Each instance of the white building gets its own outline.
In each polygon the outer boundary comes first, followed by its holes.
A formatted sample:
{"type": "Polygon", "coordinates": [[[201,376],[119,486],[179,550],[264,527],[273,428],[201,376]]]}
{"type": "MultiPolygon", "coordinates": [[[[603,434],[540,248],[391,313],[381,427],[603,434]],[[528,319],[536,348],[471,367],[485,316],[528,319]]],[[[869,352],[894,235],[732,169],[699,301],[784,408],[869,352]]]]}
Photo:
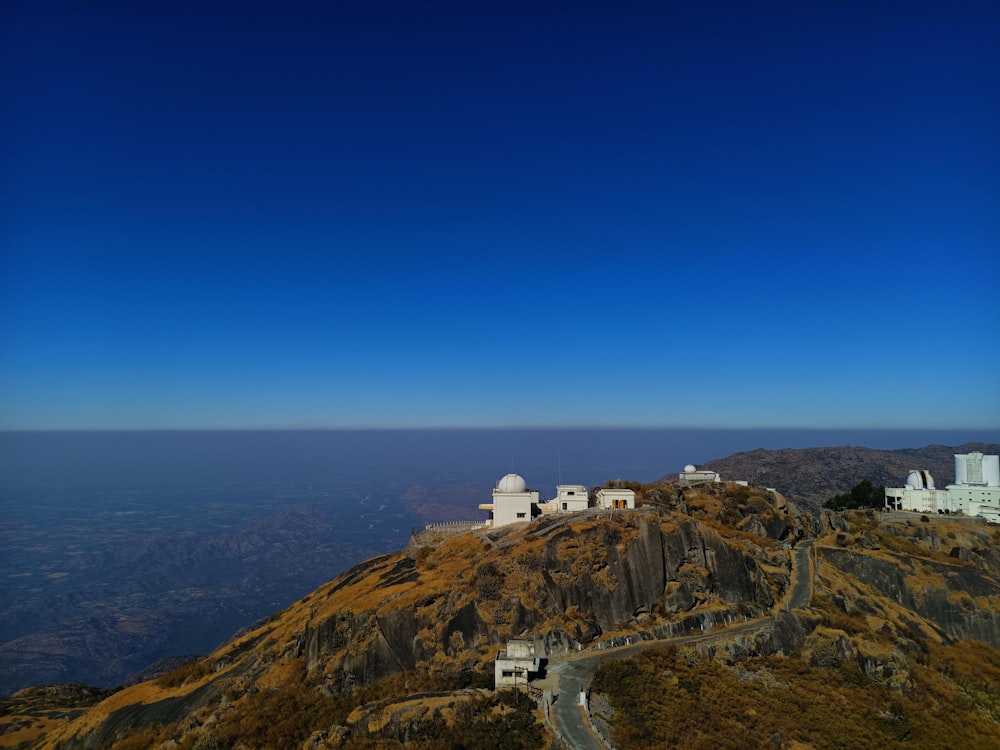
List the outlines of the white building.
{"type": "Polygon", "coordinates": [[[679,484],[682,486],[691,486],[721,482],[721,477],[717,472],[706,470],[698,470],[693,464],[688,464],[679,475],[679,484]]]}
{"type": "Polygon", "coordinates": [[[596,491],[595,498],[597,507],[605,509],[631,509],[635,508],[635,494],[633,490],[629,489],[619,489],[603,488],[596,491]]]}
{"type": "Polygon", "coordinates": [[[947,512],[982,517],[994,522],[1000,522],[1000,457],[974,452],[969,454],[955,454],[955,483],[947,486],[947,490],[936,490],[931,474],[924,470],[911,470],[904,488],[885,488],[885,508],[907,510],[925,513],[947,512]]]}
{"type": "Polygon", "coordinates": [[[586,510],[589,506],[589,495],[585,485],[557,485],[556,490],[556,497],[539,506],[542,513],[551,513],[572,512],[586,510]]]}
{"type": "Polygon", "coordinates": [[[524,640],[509,640],[506,648],[499,651],[495,661],[495,688],[521,685],[525,685],[529,679],[540,671],[540,660],[535,657],[534,645],[532,641],[524,640]]]}
{"type": "Polygon", "coordinates": [[[615,489],[603,488],[595,492],[595,503],[591,503],[586,485],[561,484],[556,487],[556,497],[543,503],[539,503],[539,492],[527,489],[525,480],[519,475],[512,473],[504,476],[497,483],[493,491],[492,502],[478,505],[479,509],[491,512],[491,519],[486,523],[494,528],[511,524],[527,522],[540,514],[572,513],[585,510],[594,506],[605,509],[635,509],[635,492],[630,489],[615,489]]]}
{"type": "Polygon", "coordinates": [[[534,510],[538,506],[539,492],[527,489],[525,480],[519,475],[512,473],[504,476],[497,483],[493,491],[491,503],[478,505],[480,510],[491,511],[492,523],[494,527],[530,521],[534,510]]]}
{"type": "Polygon", "coordinates": [[[968,515],[981,516],[992,522],[1000,522],[1000,456],[983,454],[978,451],[967,454],[955,454],[955,483],[947,487],[948,501],[953,510],[960,509],[968,515]]]}
{"type": "Polygon", "coordinates": [[[948,493],[944,490],[937,490],[932,476],[927,470],[910,470],[904,488],[885,488],[885,507],[890,509],[915,511],[920,512],[935,512],[939,509],[944,510],[947,506],[948,493]]]}

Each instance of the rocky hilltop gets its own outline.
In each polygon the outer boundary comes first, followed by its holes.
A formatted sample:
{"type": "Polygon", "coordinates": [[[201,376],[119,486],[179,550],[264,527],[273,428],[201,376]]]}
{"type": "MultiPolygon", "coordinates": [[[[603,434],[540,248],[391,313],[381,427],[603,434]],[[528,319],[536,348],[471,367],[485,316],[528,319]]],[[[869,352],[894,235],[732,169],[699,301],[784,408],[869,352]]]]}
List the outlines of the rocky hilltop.
{"type": "MultiPolygon", "coordinates": [[[[967,443],[956,447],[933,445],[913,449],[883,450],[852,446],[773,450],[759,449],[709,461],[699,467],[720,473],[725,480],[743,479],[775,488],[802,508],[816,512],[827,499],[850,488],[864,479],[881,486],[901,486],[912,469],[929,469],[939,489],[954,481],[954,454],[977,451],[987,454],[1000,454],[1000,444],[967,443]]],[[[662,481],[676,481],[678,474],[667,474],[662,481]]]]}
{"type": "MultiPolygon", "coordinates": [[[[492,661],[510,638],[528,640],[553,669],[571,655],[596,654],[602,670],[612,668],[601,654],[624,643],[686,644],[641,680],[645,655],[622,663],[633,677],[623,680],[598,671],[594,722],[620,747],[719,746],[730,740],[705,734],[713,718],[704,716],[685,734],[665,717],[665,734],[657,734],[665,690],[698,691],[690,717],[710,706],[721,716],[736,710],[749,733],[740,742],[751,747],[792,730],[746,703],[753,689],[825,695],[820,701],[876,706],[878,711],[916,712],[933,679],[935,706],[958,723],[954,729],[929,729],[915,719],[908,726],[924,739],[947,730],[955,747],[989,747],[980,739],[1000,734],[1000,555],[1000,532],[979,521],[864,512],[809,514],[764,487],[723,484],[683,489],[670,482],[636,486],[639,508],[626,512],[591,511],[540,518],[528,524],[440,536],[416,535],[406,551],[369,559],[203,657],[165,675],[110,694],[60,689],[46,710],[37,691],[17,694],[5,702],[0,745],[48,748],[245,748],[258,747],[359,748],[542,747],[559,743],[538,702],[492,693],[492,661]],[[966,680],[963,664],[978,659],[988,684],[996,664],[994,687],[966,680]],[[745,685],[717,704],[710,691],[729,683],[745,685]],[[636,715],[647,716],[645,727],[633,727],[636,715]]],[[[832,747],[801,729],[797,747],[832,747]]],[[[852,746],[882,746],[886,737],[874,735],[852,746]]]]}

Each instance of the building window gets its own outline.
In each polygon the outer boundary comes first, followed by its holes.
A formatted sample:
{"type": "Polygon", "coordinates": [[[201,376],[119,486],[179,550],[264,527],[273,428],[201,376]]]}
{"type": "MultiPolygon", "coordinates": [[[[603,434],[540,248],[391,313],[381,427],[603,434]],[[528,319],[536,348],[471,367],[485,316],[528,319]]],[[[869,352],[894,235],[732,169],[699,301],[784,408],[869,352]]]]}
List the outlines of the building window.
{"type": "Polygon", "coordinates": [[[522,512],[518,512],[516,515],[517,518],[524,518],[526,517],[526,513],[522,512]]]}
{"type": "Polygon", "coordinates": [[[563,502],[562,505],[562,510],[564,510],[564,511],[568,509],[568,504],[565,502],[563,502]]]}

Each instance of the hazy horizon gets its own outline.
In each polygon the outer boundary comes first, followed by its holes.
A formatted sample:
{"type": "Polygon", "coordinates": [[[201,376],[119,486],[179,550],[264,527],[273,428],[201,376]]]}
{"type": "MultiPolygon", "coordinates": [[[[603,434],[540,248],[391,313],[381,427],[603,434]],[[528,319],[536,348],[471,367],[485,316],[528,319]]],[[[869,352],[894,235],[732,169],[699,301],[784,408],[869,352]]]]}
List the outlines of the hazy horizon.
{"type": "MultiPolygon", "coordinates": [[[[861,432],[874,434],[887,433],[905,435],[936,433],[957,435],[966,433],[1000,435],[1000,427],[989,426],[933,425],[901,426],[837,425],[676,425],[581,424],[407,425],[390,425],[299,426],[273,425],[228,427],[224,426],[184,427],[152,427],[0,428],[0,434],[43,433],[186,432],[344,432],[485,431],[632,431],[636,432],[669,431],[703,432],[714,431],[736,432],[845,433],[861,432]]],[[[993,439],[970,438],[961,442],[988,442],[993,439]]]]}

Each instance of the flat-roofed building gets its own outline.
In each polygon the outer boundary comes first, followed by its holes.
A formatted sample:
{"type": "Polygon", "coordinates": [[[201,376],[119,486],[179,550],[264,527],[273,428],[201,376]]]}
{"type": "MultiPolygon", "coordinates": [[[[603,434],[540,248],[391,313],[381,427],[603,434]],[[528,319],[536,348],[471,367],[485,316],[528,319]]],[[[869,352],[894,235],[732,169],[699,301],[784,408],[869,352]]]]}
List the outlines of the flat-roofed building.
{"type": "Polygon", "coordinates": [[[601,488],[595,492],[596,506],[605,509],[631,509],[635,508],[635,494],[633,490],[626,489],[601,488]]]}
{"type": "Polygon", "coordinates": [[[508,687],[514,687],[524,684],[540,671],[540,659],[535,657],[534,642],[526,640],[509,640],[506,649],[502,649],[498,652],[495,662],[495,688],[508,687]]]}
{"type": "Polygon", "coordinates": [[[589,498],[586,486],[582,485],[558,485],[556,488],[556,496],[552,501],[555,505],[556,512],[570,512],[584,510],[589,507],[589,498]]]}

